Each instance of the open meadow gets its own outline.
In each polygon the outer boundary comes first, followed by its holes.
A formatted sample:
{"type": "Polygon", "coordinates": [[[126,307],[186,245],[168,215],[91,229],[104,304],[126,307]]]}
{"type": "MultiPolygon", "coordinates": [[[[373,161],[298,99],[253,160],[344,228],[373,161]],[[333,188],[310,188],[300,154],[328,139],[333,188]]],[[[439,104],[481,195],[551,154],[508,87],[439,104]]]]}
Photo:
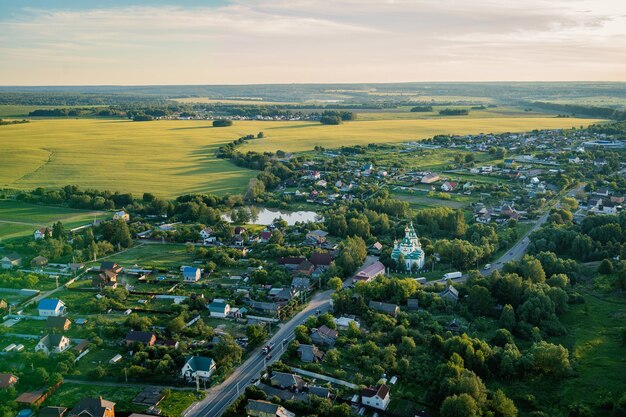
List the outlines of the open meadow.
{"type": "Polygon", "coordinates": [[[9,239],[27,236],[32,236],[33,231],[37,228],[42,226],[46,226],[50,227],[54,222],[62,221],[67,229],[84,225],[93,222],[94,218],[102,218],[106,216],[105,212],[74,209],[62,207],[43,206],[8,200],[0,200],[0,241],[5,241],[9,239]]]}
{"type": "Polygon", "coordinates": [[[189,193],[237,193],[243,191],[249,179],[256,175],[254,171],[237,167],[228,161],[215,158],[215,152],[218,147],[242,136],[263,131],[266,138],[252,141],[241,148],[244,151],[301,151],[310,150],[317,145],[329,148],[372,143],[392,143],[423,139],[438,134],[463,134],[517,132],[546,128],[566,128],[600,122],[595,119],[540,117],[524,117],[517,116],[487,117],[438,118],[419,120],[367,120],[348,122],[338,126],[328,126],[313,122],[284,122],[236,121],[231,127],[213,128],[210,121],[185,121],[167,120],[147,122],[134,122],[126,120],[71,119],[53,120],[36,120],[27,124],[0,126],[0,141],[3,145],[3,151],[0,155],[0,187],[23,189],[31,189],[39,186],[53,188],[71,184],[83,187],[141,194],[148,191],[164,198],[189,193]]]}

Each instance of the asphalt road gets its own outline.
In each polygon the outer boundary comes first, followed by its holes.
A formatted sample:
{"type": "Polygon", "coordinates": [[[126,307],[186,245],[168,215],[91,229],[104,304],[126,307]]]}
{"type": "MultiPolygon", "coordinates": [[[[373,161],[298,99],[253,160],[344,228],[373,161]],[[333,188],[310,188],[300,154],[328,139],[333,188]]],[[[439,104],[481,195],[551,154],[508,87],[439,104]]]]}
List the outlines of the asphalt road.
{"type": "Polygon", "coordinates": [[[314,296],[304,310],[297,314],[294,318],[283,324],[273,337],[265,344],[274,342],[275,346],[272,352],[272,358],[266,361],[266,355],[261,353],[262,347],[257,348],[251,353],[249,358],[234,371],[226,381],[208,390],[205,399],[195,404],[184,413],[182,417],[219,417],[231,403],[242,394],[247,386],[260,377],[262,371],[280,357],[286,347],[283,343],[284,339],[292,340],[294,336],[294,329],[305,322],[309,317],[316,314],[318,310],[325,312],[329,310],[331,303],[331,291],[325,291],[314,296]]]}

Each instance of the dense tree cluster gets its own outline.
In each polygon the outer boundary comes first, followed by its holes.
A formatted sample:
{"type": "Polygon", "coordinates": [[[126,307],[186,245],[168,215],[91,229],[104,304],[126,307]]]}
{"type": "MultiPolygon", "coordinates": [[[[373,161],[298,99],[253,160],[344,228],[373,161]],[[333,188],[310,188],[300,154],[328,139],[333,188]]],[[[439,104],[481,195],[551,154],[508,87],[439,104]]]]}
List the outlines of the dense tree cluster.
{"type": "Polygon", "coordinates": [[[351,112],[347,111],[341,111],[327,110],[322,113],[320,119],[320,123],[327,125],[340,125],[343,121],[356,120],[356,113],[351,112]]]}
{"type": "Polygon", "coordinates": [[[549,110],[558,111],[563,111],[575,115],[580,115],[610,119],[621,121],[626,120],[626,111],[618,109],[606,107],[599,107],[586,105],[566,104],[547,102],[541,102],[537,101],[527,103],[534,106],[549,110]]]}
{"type": "Polygon", "coordinates": [[[433,111],[433,107],[431,106],[415,106],[410,109],[410,112],[431,112],[433,111]]]}
{"type": "Polygon", "coordinates": [[[215,127],[225,127],[232,126],[233,123],[232,120],[226,119],[217,119],[212,122],[212,126],[215,127]]]}
{"type": "Polygon", "coordinates": [[[470,111],[467,109],[461,109],[447,108],[439,111],[439,115],[446,116],[451,116],[468,115],[470,111]]]}
{"type": "Polygon", "coordinates": [[[626,257],[626,211],[616,215],[588,216],[579,224],[572,223],[573,217],[569,211],[562,209],[557,211],[553,211],[550,218],[550,225],[533,232],[529,249],[530,253],[535,254],[546,251],[552,252],[561,257],[568,257],[583,261],[591,261],[618,256],[626,257]]]}

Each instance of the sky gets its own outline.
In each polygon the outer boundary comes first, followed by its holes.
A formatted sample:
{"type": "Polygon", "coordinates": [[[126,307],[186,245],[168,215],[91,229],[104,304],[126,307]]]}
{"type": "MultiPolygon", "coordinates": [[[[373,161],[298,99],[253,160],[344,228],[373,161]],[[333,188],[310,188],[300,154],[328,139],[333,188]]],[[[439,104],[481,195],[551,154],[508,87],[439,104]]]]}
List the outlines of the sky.
{"type": "Polygon", "coordinates": [[[214,0],[0,0],[0,85],[130,85],[391,82],[476,81],[626,81],[626,0],[214,0]]]}

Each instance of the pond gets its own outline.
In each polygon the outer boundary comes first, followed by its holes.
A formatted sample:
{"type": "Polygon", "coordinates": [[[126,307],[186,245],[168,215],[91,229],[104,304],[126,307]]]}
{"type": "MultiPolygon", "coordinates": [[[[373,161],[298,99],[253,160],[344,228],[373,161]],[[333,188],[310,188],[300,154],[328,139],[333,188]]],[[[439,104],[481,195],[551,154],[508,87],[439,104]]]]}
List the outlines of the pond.
{"type": "MultiPolygon", "coordinates": [[[[258,225],[270,225],[275,219],[280,218],[286,221],[288,225],[293,225],[297,222],[314,222],[323,220],[323,217],[314,211],[286,211],[275,209],[271,209],[259,207],[251,207],[247,209],[251,220],[244,222],[246,223],[258,225]]],[[[232,222],[231,215],[226,214],[221,217],[228,222],[232,222]]]]}

